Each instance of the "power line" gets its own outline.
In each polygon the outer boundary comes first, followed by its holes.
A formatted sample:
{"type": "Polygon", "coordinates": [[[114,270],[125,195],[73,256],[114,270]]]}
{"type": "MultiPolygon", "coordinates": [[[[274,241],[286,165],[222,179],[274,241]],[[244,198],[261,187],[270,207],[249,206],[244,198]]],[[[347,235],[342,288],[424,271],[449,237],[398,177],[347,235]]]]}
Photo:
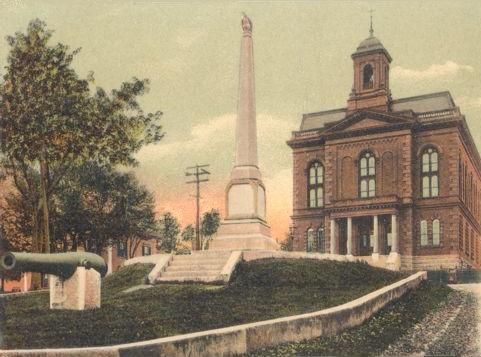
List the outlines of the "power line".
{"type": "Polygon", "coordinates": [[[185,177],[194,176],[194,179],[185,183],[190,184],[196,184],[196,195],[194,196],[196,199],[196,229],[195,231],[196,235],[195,240],[192,245],[193,250],[202,250],[200,239],[200,183],[209,181],[208,175],[211,173],[204,168],[209,167],[208,163],[203,165],[196,165],[192,167],[186,167],[185,177]]]}

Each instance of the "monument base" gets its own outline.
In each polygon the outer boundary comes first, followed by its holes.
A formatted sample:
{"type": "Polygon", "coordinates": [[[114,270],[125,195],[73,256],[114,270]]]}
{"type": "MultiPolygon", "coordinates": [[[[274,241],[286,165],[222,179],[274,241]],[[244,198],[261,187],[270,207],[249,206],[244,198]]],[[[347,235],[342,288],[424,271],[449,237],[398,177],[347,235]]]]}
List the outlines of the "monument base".
{"type": "Polygon", "coordinates": [[[279,245],[271,238],[270,231],[270,227],[260,220],[258,219],[240,219],[238,220],[226,220],[222,221],[216,237],[209,243],[209,250],[279,250],[279,245]]]}
{"type": "Polygon", "coordinates": [[[78,266],[75,272],[69,279],[63,279],[53,275],[49,275],[50,303],[50,309],[81,310],[99,308],[101,295],[101,279],[100,275],[96,270],[78,266]]]}

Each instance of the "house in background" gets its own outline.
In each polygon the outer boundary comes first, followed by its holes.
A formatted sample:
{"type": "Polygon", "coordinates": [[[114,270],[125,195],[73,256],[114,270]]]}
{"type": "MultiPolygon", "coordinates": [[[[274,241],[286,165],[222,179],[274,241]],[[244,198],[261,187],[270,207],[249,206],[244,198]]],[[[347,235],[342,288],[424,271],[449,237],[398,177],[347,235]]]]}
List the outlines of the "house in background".
{"type": "Polygon", "coordinates": [[[157,248],[157,239],[154,237],[146,240],[141,240],[137,247],[131,247],[132,241],[128,240],[126,241],[117,241],[113,243],[111,247],[108,247],[103,251],[102,256],[106,262],[108,267],[108,273],[114,272],[118,270],[126,260],[132,258],[142,256],[147,256],[160,253],[157,248]],[[128,256],[132,248],[133,252],[132,256],[128,256]]]}
{"type": "Polygon", "coordinates": [[[293,249],[299,251],[312,251],[360,256],[379,266],[408,270],[470,267],[480,268],[480,233],[481,160],[465,119],[448,91],[393,100],[389,86],[390,54],[371,31],[370,36],[361,43],[352,55],[354,72],[352,89],[345,108],[304,114],[299,131],[294,132],[288,143],[293,152],[293,212],[292,219],[293,249]]]}

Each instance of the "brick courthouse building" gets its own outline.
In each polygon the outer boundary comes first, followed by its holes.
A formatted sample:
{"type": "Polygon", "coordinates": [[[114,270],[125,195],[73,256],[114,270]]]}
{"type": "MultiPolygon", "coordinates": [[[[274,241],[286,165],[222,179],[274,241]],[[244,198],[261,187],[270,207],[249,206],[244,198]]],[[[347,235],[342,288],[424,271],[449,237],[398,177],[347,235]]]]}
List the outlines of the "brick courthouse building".
{"type": "Polygon", "coordinates": [[[430,269],[458,267],[480,267],[480,231],[481,160],[464,117],[448,92],[444,92],[392,100],[389,84],[389,68],[392,57],[371,31],[371,36],[362,42],[352,56],[354,67],[354,83],[345,108],[313,113],[304,114],[299,131],[294,132],[287,144],[293,149],[293,249],[297,251],[313,251],[362,256],[376,265],[405,269],[430,269]]]}

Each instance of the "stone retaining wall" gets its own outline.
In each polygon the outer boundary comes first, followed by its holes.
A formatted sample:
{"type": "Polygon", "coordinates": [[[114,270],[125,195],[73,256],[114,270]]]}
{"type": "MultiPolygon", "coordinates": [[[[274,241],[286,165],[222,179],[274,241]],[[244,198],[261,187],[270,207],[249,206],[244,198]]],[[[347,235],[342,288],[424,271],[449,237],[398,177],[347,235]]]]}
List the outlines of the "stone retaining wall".
{"type": "Polygon", "coordinates": [[[418,272],[407,278],[347,303],[334,307],[311,313],[234,326],[206,331],[108,347],[67,349],[59,349],[0,351],[0,356],[36,356],[40,357],[79,356],[121,357],[126,356],[230,356],[247,352],[285,342],[293,342],[323,336],[333,335],[348,328],[360,325],[371,316],[387,304],[400,297],[409,290],[415,288],[427,277],[426,272],[418,272]]]}

